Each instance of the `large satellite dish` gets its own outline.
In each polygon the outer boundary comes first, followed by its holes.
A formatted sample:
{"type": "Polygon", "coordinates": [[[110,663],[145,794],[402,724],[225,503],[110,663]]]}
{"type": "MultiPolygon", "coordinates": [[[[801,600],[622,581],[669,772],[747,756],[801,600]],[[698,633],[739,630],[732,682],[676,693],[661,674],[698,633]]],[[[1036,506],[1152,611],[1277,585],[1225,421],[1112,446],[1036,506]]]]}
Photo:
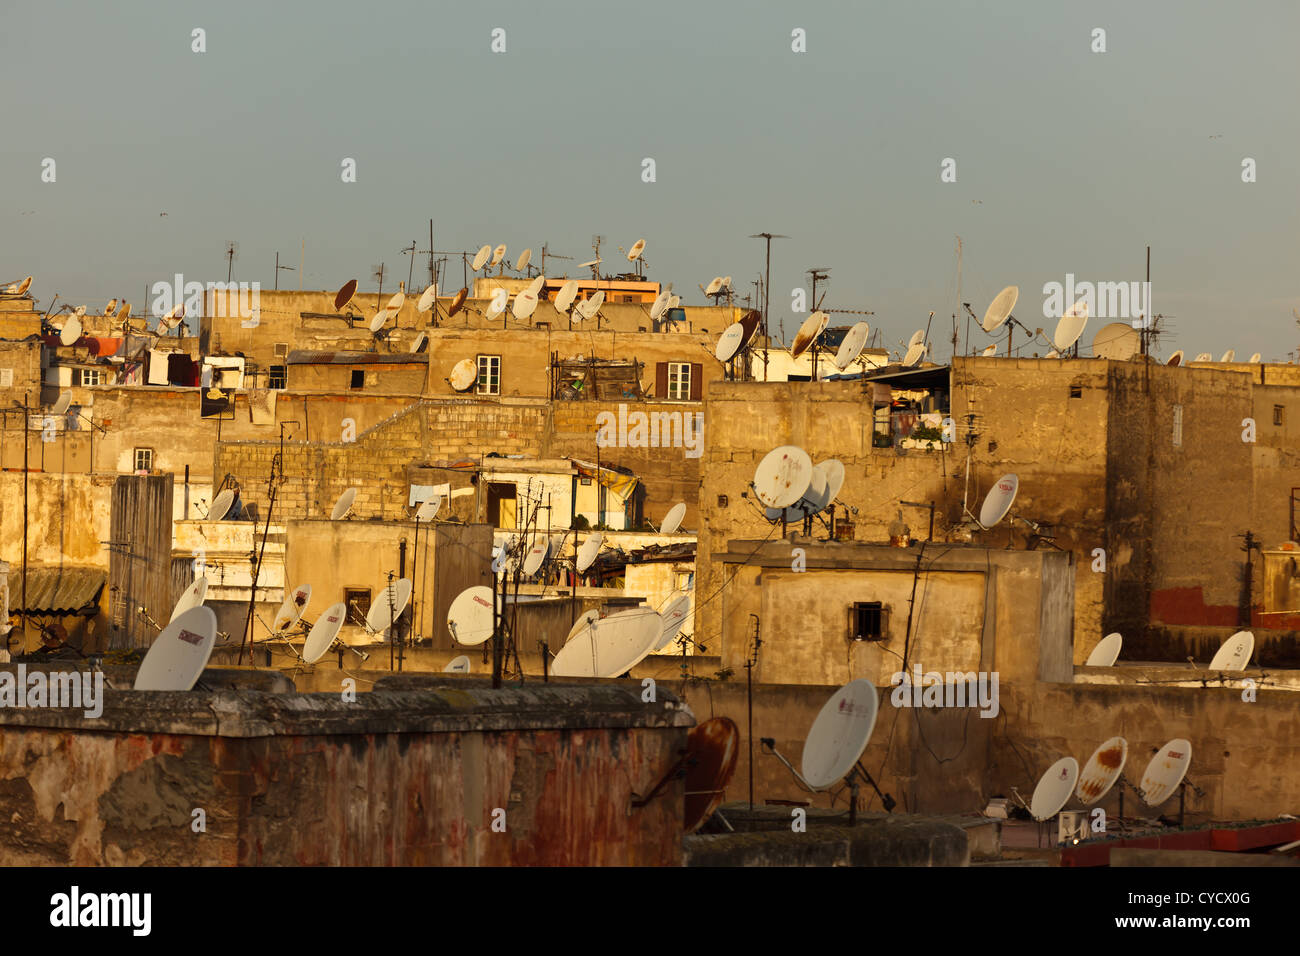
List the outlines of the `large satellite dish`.
{"type": "Polygon", "coordinates": [[[541,293],[547,278],[543,275],[539,275],[530,282],[526,290],[535,297],[540,297],[541,293]]]}
{"type": "Polygon", "coordinates": [[[188,587],[175,604],[172,614],[169,620],[174,621],[187,612],[197,607],[203,606],[208,585],[207,576],[200,576],[188,587]]]}
{"type": "Polygon", "coordinates": [[[869,324],[864,321],[855,324],[844,337],[833,361],[835,366],[841,371],[845,370],[860,354],[865,346],[870,330],[869,324]]]}
{"type": "Polygon", "coordinates": [[[217,495],[206,517],[210,521],[220,521],[224,519],[230,510],[235,498],[235,492],[231,489],[225,489],[217,495]]]}
{"type": "Polygon", "coordinates": [[[742,316],[739,322],[745,330],[745,337],[741,347],[742,349],[748,346],[755,334],[761,321],[761,313],[757,310],[749,310],[746,314],[742,316]]]}
{"type": "Polygon", "coordinates": [[[473,271],[478,271],[484,267],[492,253],[492,247],[488,245],[482,246],[473,259],[471,267],[473,271]]]}
{"type": "Polygon", "coordinates": [[[491,265],[496,266],[501,262],[505,255],[507,250],[507,247],[505,243],[497,245],[492,252],[491,265]]]}
{"type": "Polygon", "coordinates": [[[638,239],[627,253],[627,257],[628,261],[633,262],[637,260],[641,255],[645,247],[645,239],[638,239]]]}
{"type": "Polygon", "coordinates": [[[436,284],[431,284],[422,294],[417,303],[417,312],[422,313],[430,311],[436,301],[437,293],[437,288],[436,284]]]}
{"type": "Polygon", "coordinates": [[[1019,291],[1018,286],[1013,285],[1003,288],[989,305],[981,324],[985,332],[994,332],[1004,324],[1011,313],[1018,299],[1019,291]]]}
{"type": "Polygon", "coordinates": [[[577,280],[568,280],[561,287],[557,294],[553,304],[556,311],[562,313],[566,313],[572,305],[575,298],[579,290],[579,284],[577,280]]]}
{"type": "Polygon", "coordinates": [[[1183,350],[1177,350],[1169,358],[1166,363],[1167,366],[1175,367],[1180,365],[1184,356],[1183,350]]]}
{"type": "Polygon", "coordinates": [[[1139,786],[1144,801],[1151,807],[1159,806],[1169,798],[1181,783],[1189,767],[1191,758],[1191,744],[1187,739],[1177,738],[1166,743],[1149,762],[1141,779],[1139,786]]]}
{"type": "Polygon", "coordinates": [[[477,646],[491,638],[494,628],[494,597],[492,588],[485,586],[475,586],[462,591],[453,601],[448,612],[447,623],[449,632],[455,641],[465,646],[477,646]]]}
{"type": "Polygon", "coordinates": [[[323,657],[338,636],[346,617],[347,610],[345,604],[341,602],[330,606],[312,626],[304,643],[302,654],[303,661],[308,664],[313,664],[323,657]]]}
{"type": "Polygon", "coordinates": [[[453,368],[449,378],[449,382],[455,391],[464,392],[474,386],[478,379],[477,362],[473,359],[466,358],[460,361],[453,368]]]}
{"type": "Polygon", "coordinates": [[[715,350],[715,358],[722,362],[729,362],[741,348],[745,338],[745,328],[740,322],[734,322],[719,337],[715,350]]]}
{"type": "Polygon", "coordinates": [[[1140,334],[1128,324],[1116,322],[1108,324],[1099,329],[1092,341],[1092,352],[1095,357],[1121,361],[1129,360],[1140,351],[1140,334]]]}
{"type": "Polygon", "coordinates": [[[1088,319],[1088,308],[1086,298],[1075,302],[1065,313],[1059,321],[1054,332],[1053,341],[1055,348],[1062,352],[1073,346],[1082,334],[1088,319]]]}
{"type": "Polygon", "coordinates": [[[60,343],[65,346],[73,346],[81,337],[83,328],[80,320],[77,316],[73,315],[65,323],[60,333],[60,343]]]}
{"type": "Polygon", "coordinates": [[[531,260],[531,248],[525,248],[519,256],[515,266],[516,271],[524,272],[531,260]]]}
{"type": "Polygon", "coordinates": [[[1231,363],[1235,361],[1235,349],[1228,349],[1222,356],[1219,361],[1222,363],[1231,363]]]}
{"type": "Polygon", "coordinates": [[[358,284],[357,279],[350,279],[337,291],[334,301],[334,306],[337,311],[342,311],[352,300],[356,292],[358,284]]]}
{"type": "Polygon", "coordinates": [[[581,677],[614,678],[628,671],[655,650],[663,630],[662,617],[651,608],[636,607],[589,623],[561,649],[553,661],[551,673],[561,677],[581,677]]]}
{"type": "Polygon", "coordinates": [[[550,549],[550,542],[548,537],[535,541],[530,548],[525,558],[522,570],[524,575],[531,577],[537,573],[548,556],[550,549]]]}
{"type": "Polygon", "coordinates": [[[913,336],[901,364],[906,367],[916,367],[922,359],[926,352],[926,346],[924,342],[924,330],[919,330],[913,336]],[[922,341],[916,341],[919,335],[922,341]]]}
{"type": "Polygon", "coordinates": [[[51,414],[57,416],[65,414],[68,410],[71,404],[72,396],[70,392],[65,392],[60,394],[53,405],[50,410],[51,414]]]}
{"type": "Polygon", "coordinates": [[[451,660],[443,669],[443,673],[456,673],[467,674],[471,672],[471,662],[469,657],[465,655],[459,655],[451,660]]]}
{"type": "Polygon", "coordinates": [[[339,520],[343,518],[348,514],[352,507],[358,492],[357,488],[353,487],[344,491],[337,500],[331,512],[331,520],[339,520]]]}
{"type": "Polygon", "coordinates": [[[299,622],[309,603],[312,591],[311,584],[304,584],[299,586],[286,596],[273,621],[272,631],[278,633],[289,630],[299,622]]]}
{"type": "Polygon", "coordinates": [[[489,319],[495,318],[504,312],[510,295],[506,289],[498,287],[493,290],[492,297],[484,316],[489,319]]]}
{"type": "Polygon", "coordinates": [[[668,290],[663,290],[656,298],[650,309],[650,316],[652,320],[658,321],[667,309],[671,294],[668,290]]]}
{"type": "Polygon", "coordinates": [[[719,294],[723,286],[723,278],[720,276],[715,276],[708,284],[704,291],[705,295],[710,297],[719,294]]]}
{"type": "Polygon", "coordinates": [[[807,489],[812,479],[812,462],[806,451],[796,446],[788,445],[773,449],[760,462],[755,472],[753,483],[757,495],[762,504],[771,508],[786,508],[798,501],[807,489]]]}
{"type": "Polygon", "coordinates": [[[663,629],[656,650],[662,650],[674,641],[684,624],[689,614],[691,603],[691,596],[689,592],[678,591],[670,599],[666,606],[659,612],[663,622],[663,629]]]}
{"type": "Polygon", "coordinates": [[[1105,636],[1092,651],[1086,661],[1084,666],[1093,666],[1108,667],[1114,665],[1122,648],[1122,635],[1118,632],[1114,632],[1105,636]]]}
{"type": "Polygon", "coordinates": [[[1066,804],[1073,792],[1079,776],[1079,766],[1075,757],[1064,757],[1052,765],[1043,775],[1036,786],[1030,802],[1030,814],[1037,821],[1044,821],[1056,815],[1066,804]]]}
{"type": "Polygon", "coordinates": [[[1080,773],[1077,783],[1076,794],[1082,803],[1086,806],[1094,804],[1101,800],[1110,790],[1121,775],[1127,759],[1128,749],[1126,738],[1119,736],[1115,736],[1101,744],[1091,756],[1080,773]]]}
{"type": "Polygon", "coordinates": [[[686,506],[684,502],[679,502],[670,509],[661,526],[659,534],[669,534],[676,533],[680,527],[686,513],[686,506]]]}
{"type": "Polygon", "coordinates": [[[199,606],[191,608],[172,620],[161,632],[150,647],[136,674],[133,689],[139,691],[190,691],[208,664],[216,638],[217,622],[214,612],[206,607],[199,606]]]}
{"type": "Polygon", "coordinates": [[[1010,510],[1018,492],[1018,475],[1008,474],[1000,477],[986,496],[980,511],[979,523],[984,530],[989,530],[1001,521],[1010,510]]]}
{"type": "Polygon", "coordinates": [[[1254,646],[1254,637],[1252,632],[1243,630],[1236,633],[1226,640],[1216,653],[1209,666],[1210,671],[1243,671],[1248,665],[1254,646]]]}
{"type": "Polygon", "coordinates": [[[441,495],[436,495],[421,503],[414,517],[416,521],[423,521],[427,522],[432,520],[440,510],[443,500],[441,495]]]}
{"type": "Polygon", "coordinates": [[[413,589],[413,582],[407,578],[400,578],[393,582],[391,586],[382,586],[376,599],[372,604],[367,614],[366,623],[369,630],[376,633],[385,631],[399,618],[409,602],[413,589]]]}
{"type": "Polygon", "coordinates": [[[576,557],[576,570],[580,573],[584,572],[594,561],[600,549],[604,537],[599,533],[594,533],[579,547],[576,557]]]}
{"type": "Polygon", "coordinates": [[[406,300],[406,295],[402,290],[391,297],[386,307],[386,311],[393,317],[396,317],[405,304],[406,300]]]}
{"type": "Polygon", "coordinates": [[[511,312],[517,319],[524,320],[531,316],[537,307],[538,303],[538,298],[536,294],[528,290],[524,290],[516,295],[511,312]]]}
{"type": "Polygon", "coordinates": [[[592,318],[597,314],[605,302],[606,294],[604,290],[598,290],[586,300],[583,311],[586,318],[592,318]]]}
{"type": "Polygon", "coordinates": [[[842,780],[853,768],[865,750],[876,721],[878,705],[877,690],[869,679],[857,679],[841,687],[823,706],[806,737],[801,763],[803,779],[816,790],[823,790],[842,780]]]}
{"type": "Polygon", "coordinates": [[[830,500],[828,479],[822,464],[813,465],[808,487],[796,503],[784,509],[772,508],[765,508],[765,516],[772,521],[781,520],[783,512],[787,522],[798,522],[811,515],[818,513],[826,508],[830,500]]]}
{"type": "Polygon", "coordinates": [[[692,729],[688,735],[686,747],[687,767],[684,784],[685,796],[684,829],[689,834],[699,829],[721,805],[725,795],[725,788],[735,772],[739,752],[740,732],[734,721],[726,717],[715,717],[703,722],[692,729]]]}
{"type": "Polygon", "coordinates": [[[795,337],[790,353],[792,358],[797,358],[811,346],[825,329],[829,318],[827,313],[820,311],[815,311],[802,323],[795,337]]]}
{"type": "Polygon", "coordinates": [[[468,288],[461,288],[454,297],[448,308],[448,318],[452,317],[462,310],[468,295],[468,288]]]}

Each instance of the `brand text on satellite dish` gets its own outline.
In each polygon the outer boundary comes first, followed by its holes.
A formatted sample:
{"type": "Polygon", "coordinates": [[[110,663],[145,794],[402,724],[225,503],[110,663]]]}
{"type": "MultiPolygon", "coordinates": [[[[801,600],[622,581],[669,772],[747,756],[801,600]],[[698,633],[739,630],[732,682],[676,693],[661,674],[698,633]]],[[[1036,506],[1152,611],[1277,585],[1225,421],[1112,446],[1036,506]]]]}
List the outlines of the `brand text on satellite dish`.
{"type": "Polygon", "coordinates": [[[102,715],[104,675],[101,671],[90,672],[70,671],[35,671],[28,673],[26,665],[19,663],[15,672],[0,672],[0,707],[25,708],[39,708],[50,707],[71,708],[82,707],[85,718],[97,718],[102,715]]]}
{"type": "Polygon", "coordinates": [[[617,416],[609,411],[600,412],[596,418],[597,430],[596,443],[600,448],[617,447],[624,448],[677,447],[684,448],[686,458],[699,458],[702,453],[703,412],[659,412],[649,413],[638,411],[629,414],[627,405],[620,403],[617,416]]]}
{"type": "Polygon", "coordinates": [[[1151,323],[1151,283],[1144,281],[1114,282],[1075,282],[1073,274],[1067,273],[1065,283],[1049,282],[1042,287],[1045,298],[1043,313],[1045,318],[1058,319],[1073,305],[1082,298],[1087,304],[1087,315],[1091,318],[1121,318],[1133,320],[1135,328],[1151,323]]]}
{"type": "Polygon", "coordinates": [[[891,693],[891,702],[895,707],[944,708],[979,707],[981,718],[995,718],[999,711],[999,672],[950,672],[942,674],[935,672],[922,673],[919,666],[914,666],[912,677],[904,672],[895,672],[889,683],[895,688],[891,693]]]}
{"type": "Polygon", "coordinates": [[[260,313],[260,282],[185,282],[182,274],[175,274],[171,284],[162,279],[151,286],[150,291],[154,297],[150,305],[150,313],[156,317],[167,315],[176,306],[183,303],[187,317],[204,315],[205,292],[212,303],[212,317],[228,317],[257,318],[260,313]]]}

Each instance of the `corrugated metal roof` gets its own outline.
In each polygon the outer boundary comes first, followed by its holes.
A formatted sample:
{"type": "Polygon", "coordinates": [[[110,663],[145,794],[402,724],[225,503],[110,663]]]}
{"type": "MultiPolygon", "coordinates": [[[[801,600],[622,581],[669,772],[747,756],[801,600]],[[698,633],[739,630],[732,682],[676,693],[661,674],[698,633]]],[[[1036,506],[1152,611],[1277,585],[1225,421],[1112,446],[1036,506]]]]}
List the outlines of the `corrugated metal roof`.
{"type": "Polygon", "coordinates": [[[321,351],[295,350],[288,353],[286,363],[290,365],[334,364],[341,365],[366,364],[428,364],[428,353],[385,353],[354,351],[321,351]]]}
{"type": "Polygon", "coordinates": [[[14,567],[9,582],[10,611],[26,610],[31,613],[72,613],[89,604],[96,603],[100,592],[106,582],[107,574],[100,568],[29,568],[27,578],[27,608],[22,607],[23,602],[21,570],[14,567]]]}

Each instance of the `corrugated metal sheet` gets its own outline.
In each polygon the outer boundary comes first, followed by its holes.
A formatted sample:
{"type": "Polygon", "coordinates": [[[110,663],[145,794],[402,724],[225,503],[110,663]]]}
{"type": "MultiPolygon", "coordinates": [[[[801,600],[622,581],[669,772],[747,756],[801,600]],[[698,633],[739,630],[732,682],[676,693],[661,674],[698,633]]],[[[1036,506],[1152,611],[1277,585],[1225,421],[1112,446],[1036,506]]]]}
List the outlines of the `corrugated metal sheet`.
{"type": "Polygon", "coordinates": [[[107,578],[107,573],[99,568],[54,568],[28,569],[26,607],[22,608],[23,600],[21,571],[10,583],[11,611],[25,610],[31,613],[72,613],[89,604],[96,603],[107,578]]]}

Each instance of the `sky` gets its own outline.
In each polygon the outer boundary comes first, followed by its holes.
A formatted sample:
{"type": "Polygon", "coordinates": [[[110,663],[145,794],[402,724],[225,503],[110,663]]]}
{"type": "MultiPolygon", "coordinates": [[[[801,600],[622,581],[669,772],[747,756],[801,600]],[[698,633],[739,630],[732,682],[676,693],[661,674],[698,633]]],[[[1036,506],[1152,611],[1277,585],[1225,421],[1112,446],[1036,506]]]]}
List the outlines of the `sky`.
{"type": "MultiPolygon", "coordinates": [[[[335,290],[351,277],[373,292],[372,265],[387,265],[386,290],[408,274],[410,243],[450,251],[506,242],[511,260],[526,246],[574,257],[547,270],[578,276],[598,233],[607,264],[642,237],[650,278],[673,284],[687,304],[707,304],[697,286],[728,273],[743,296],[764,268],[763,231],[792,237],[772,242],[772,333],[794,338],[794,289],[808,287],[808,268],[830,268],[823,308],[870,311],[877,344],[897,348],[934,313],[934,359],[947,360],[952,313],[967,301],[979,317],[1003,285],[1020,286],[1016,317],[1028,327],[1055,327],[1044,311],[1045,283],[1142,281],[1150,244],[1153,310],[1167,316],[1157,354],[1236,351],[1282,361],[1300,345],[1300,128],[1298,120],[1300,5],[1291,0],[1100,2],[697,3],[523,2],[448,5],[423,2],[132,2],[104,5],[9,1],[0,42],[0,281],[32,274],[41,309],[53,296],[97,310],[112,296],[143,304],[146,287],[159,280],[225,281],[227,241],[239,243],[233,278],[271,288],[279,251],[282,286],[307,288],[335,290]],[[344,160],[356,161],[356,182],[343,182],[344,160]],[[505,52],[492,51],[495,29],[504,30],[505,52]],[[194,52],[193,30],[204,30],[205,52],[194,52]],[[957,180],[940,181],[949,158],[957,180]],[[963,240],[959,299],[957,236],[963,240]],[[1248,158],[1257,181],[1241,181],[1248,158]],[[41,180],[52,158],[55,182],[41,180]]],[[[422,288],[428,259],[417,258],[415,288],[422,288]]],[[[973,330],[971,347],[997,341],[973,330]]],[[[832,315],[832,325],[864,317],[832,315]]]]}

